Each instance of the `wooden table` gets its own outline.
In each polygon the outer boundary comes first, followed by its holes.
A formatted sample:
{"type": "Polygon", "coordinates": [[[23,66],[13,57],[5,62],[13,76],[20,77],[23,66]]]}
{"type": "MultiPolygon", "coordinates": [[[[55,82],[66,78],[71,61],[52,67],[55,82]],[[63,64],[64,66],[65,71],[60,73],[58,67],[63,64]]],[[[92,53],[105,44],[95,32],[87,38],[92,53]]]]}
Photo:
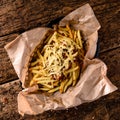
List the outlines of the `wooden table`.
{"type": "Polygon", "coordinates": [[[0,120],[120,120],[120,1],[118,0],[60,0],[0,0],[0,120]],[[99,32],[100,49],[99,58],[105,62],[108,67],[108,76],[114,85],[116,85],[119,89],[116,91],[93,102],[84,104],[77,107],[66,110],[60,111],[49,111],[44,113],[40,115],[34,116],[25,115],[24,117],[20,116],[17,111],[17,97],[18,93],[22,90],[20,81],[19,81],[14,69],[6,52],[4,48],[6,44],[14,39],[21,33],[25,31],[36,27],[47,26],[55,20],[55,19],[63,17],[73,10],[79,7],[87,1],[92,7],[95,13],[95,14],[101,25],[101,28],[99,32]]]}

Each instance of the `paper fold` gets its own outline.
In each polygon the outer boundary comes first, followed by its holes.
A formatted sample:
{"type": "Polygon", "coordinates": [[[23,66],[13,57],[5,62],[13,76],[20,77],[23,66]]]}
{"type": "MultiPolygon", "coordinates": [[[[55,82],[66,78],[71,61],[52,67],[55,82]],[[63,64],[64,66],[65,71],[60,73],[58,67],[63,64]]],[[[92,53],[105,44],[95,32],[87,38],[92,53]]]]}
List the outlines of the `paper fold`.
{"type": "Polygon", "coordinates": [[[29,77],[26,81],[26,76],[28,76],[28,67],[30,59],[32,56],[33,52],[39,44],[42,45],[44,41],[45,37],[52,29],[48,28],[36,28],[32,30],[26,32],[17,37],[16,39],[7,45],[5,47],[17,74],[20,79],[22,83],[23,88],[26,88],[18,94],[18,109],[19,113],[23,115],[26,114],[33,114],[35,115],[43,112],[49,110],[57,110],[64,109],[80,105],[80,104],[93,101],[99,98],[100,97],[110,93],[116,90],[117,88],[110,81],[107,77],[106,75],[107,69],[106,65],[100,60],[98,59],[94,59],[94,57],[96,50],[98,38],[98,31],[100,27],[100,25],[94,14],[92,9],[89,4],[85,4],[79,8],[69,14],[62,19],[59,24],[60,26],[64,26],[68,23],[72,25],[75,29],[82,31],[83,36],[83,40],[87,41],[86,42],[86,47],[87,51],[85,57],[81,75],[79,80],[76,86],[74,87],[70,87],[66,92],[62,94],[58,92],[52,95],[47,95],[43,93],[37,93],[33,92],[37,89],[36,87],[32,88],[27,87],[28,81],[29,83],[29,77]]]}

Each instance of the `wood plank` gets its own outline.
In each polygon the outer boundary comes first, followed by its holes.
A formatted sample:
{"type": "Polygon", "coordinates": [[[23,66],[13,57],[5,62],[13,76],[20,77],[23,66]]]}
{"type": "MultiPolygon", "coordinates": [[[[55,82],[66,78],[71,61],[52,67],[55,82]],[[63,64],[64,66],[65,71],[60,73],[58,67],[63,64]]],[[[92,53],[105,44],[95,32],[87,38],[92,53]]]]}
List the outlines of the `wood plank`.
{"type": "Polygon", "coordinates": [[[19,80],[9,83],[7,83],[3,85],[0,86],[0,119],[3,120],[1,119],[7,120],[7,119],[11,120],[15,119],[26,120],[39,120],[37,119],[44,120],[67,120],[93,120],[109,120],[107,119],[115,120],[119,119],[120,110],[120,79],[119,81],[120,75],[119,73],[120,69],[120,60],[119,62],[120,56],[120,48],[119,48],[112,51],[106,53],[102,53],[101,52],[100,57],[108,66],[108,76],[113,83],[114,84],[119,88],[119,90],[116,91],[93,102],[84,104],[77,107],[68,109],[69,110],[55,111],[48,111],[40,115],[34,116],[25,115],[24,117],[20,116],[17,111],[17,95],[22,89],[19,80]]]}
{"type": "Polygon", "coordinates": [[[81,1],[75,0],[70,0],[72,1],[65,0],[67,1],[61,0],[58,1],[54,0],[49,1],[47,0],[41,1],[37,0],[33,1],[34,0],[1,0],[0,7],[0,36],[1,36],[12,33],[18,32],[22,32],[35,27],[42,26],[46,26],[51,21],[57,18],[62,17],[69,13],[71,11],[75,9],[81,5],[81,4],[89,0],[79,0],[81,1]]]}
{"type": "MultiPolygon", "coordinates": [[[[0,85],[0,119],[6,119],[6,120],[11,118],[9,117],[12,117],[13,120],[13,116],[8,116],[7,114],[9,114],[11,110],[11,114],[13,111],[15,115],[15,112],[17,112],[17,98],[16,100],[17,96],[17,95],[21,89],[20,84],[21,83],[17,80],[16,82],[12,82],[4,84],[5,85],[0,85]]],[[[11,115],[13,115],[12,113],[11,115]]]]}
{"type": "Polygon", "coordinates": [[[120,46],[120,21],[119,23],[120,16],[119,11],[120,13],[120,1],[116,0],[103,0],[99,1],[93,0],[89,0],[91,1],[90,3],[93,8],[94,11],[96,16],[98,19],[101,25],[101,29],[99,31],[99,38],[98,38],[100,42],[100,52],[103,52],[108,50],[113,49],[120,46]]]}
{"type": "Polygon", "coordinates": [[[17,79],[17,76],[10,60],[4,48],[5,45],[9,42],[15,39],[18,35],[19,34],[12,34],[2,37],[0,37],[0,84],[10,81],[14,79],[17,79]]]}
{"type": "Polygon", "coordinates": [[[101,53],[99,57],[100,59],[104,61],[108,68],[108,76],[113,83],[120,88],[120,47],[118,48],[108,52],[101,53]]]}

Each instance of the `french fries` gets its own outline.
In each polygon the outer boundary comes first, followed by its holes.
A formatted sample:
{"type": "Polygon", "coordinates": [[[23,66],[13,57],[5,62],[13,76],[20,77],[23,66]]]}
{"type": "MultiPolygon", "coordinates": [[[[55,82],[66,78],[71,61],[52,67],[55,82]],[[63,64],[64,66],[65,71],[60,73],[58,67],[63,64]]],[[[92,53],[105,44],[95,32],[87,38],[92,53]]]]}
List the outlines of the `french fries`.
{"type": "Polygon", "coordinates": [[[29,71],[32,76],[29,86],[32,86],[38,84],[39,86],[39,90],[44,92],[53,93],[57,91],[60,91],[60,93],[65,93],[70,86],[75,86],[78,80],[80,73],[81,66],[80,66],[83,61],[85,52],[84,53],[83,40],[82,42],[80,31],[78,30],[71,29],[69,25],[66,25],[66,27],[55,26],[55,30],[53,34],[48,37],[45,42],[46,43],[41,52],[39,49],[36,50],[35,55],[32,60],[29,67],[29,71]]]}

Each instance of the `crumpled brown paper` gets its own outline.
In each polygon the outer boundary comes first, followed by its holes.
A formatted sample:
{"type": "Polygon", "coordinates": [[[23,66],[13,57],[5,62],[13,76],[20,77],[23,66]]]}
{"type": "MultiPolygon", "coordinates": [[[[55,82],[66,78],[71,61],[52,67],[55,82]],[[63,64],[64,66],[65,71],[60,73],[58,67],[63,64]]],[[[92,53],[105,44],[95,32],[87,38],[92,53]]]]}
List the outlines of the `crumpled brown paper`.
{"type": "Polygon", "coordinates": [[[11,60],[16,72],[22,83],[23,88],[26,88],[20,92],[18,96],[18,110],[21,115],[28,114],[33,114],[35,115],[43,112],[49,110],[59,110],[68,108],[80,105],[80,104],[93,101],[104,95],[108,94],[116,90],[117,88],[110,81],[107,77],[106,74],[107,68],[105,64],[100,60],[98,59],[94,59],[94,55],[95,55],[98,37],[98,32],[97,32],[100,27],[100,25],[95,16],[92,9],[89,5],[90,4],[86,4],[72,12],[61,20],[59,24],[60,26],[64,26],[68,23],[69,23],[76,29],[80,29],[82,32],[85,40],[87,44],[87,52],[84,61],[82,72],[79,80],[75,87],[70,87],[67,91],[67,92],[62,94],[58,92],[52,95],[47,95],[43,93],[39,94],[34,92],[37,88],[36,86],[30,88],[26,86],[28,81],[25,79],[28,74],[27,73],[29,61],[34,50],[38,44],[42,44],[43,41],[48,32],[53,29],[47,28],[37,28],[26,32],[20,35],[13,41],[7,45],[5,47],[11,60]]]}

